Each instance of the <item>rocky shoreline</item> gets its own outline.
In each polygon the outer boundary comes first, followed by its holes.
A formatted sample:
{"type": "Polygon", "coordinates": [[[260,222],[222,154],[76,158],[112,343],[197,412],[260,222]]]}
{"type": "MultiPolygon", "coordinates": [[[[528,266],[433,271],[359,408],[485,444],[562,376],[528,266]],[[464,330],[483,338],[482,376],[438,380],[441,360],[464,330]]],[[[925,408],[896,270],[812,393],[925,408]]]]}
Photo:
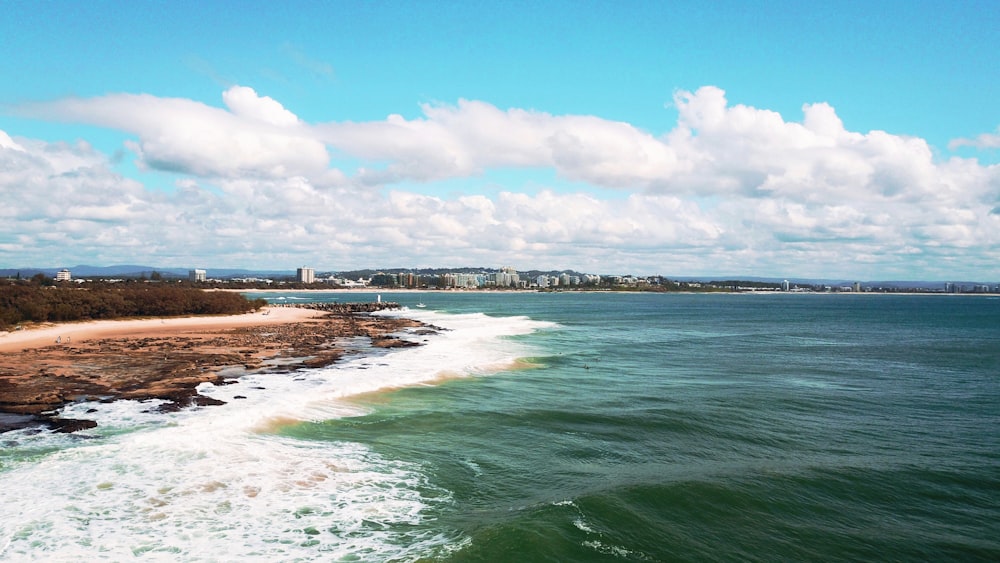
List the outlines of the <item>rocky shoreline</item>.
{"type": "Polygon", "coordinates": [[[343,304],[333,307],[306,304],[302,308],[323,309],[325,313],[314,318],[289,323],[220,329],[192,329],[166,335],[119,336],[76,342],[62,342],[0,355],[0,432],[35,426],[44,426],[60,432],[71,432],[96,426],[94,421],[58,418],[56,410],[72,402],[159,399],[168,401],[156,408],[162,411],[175,410],[189,406],[219,404],[217,400],[199,395],[195,388],[204,381],[222,385],[233,379],[233,373],[288,372],[305,367],[320,367],[332,364],[345,354],[357,350],[357,337],[377,348],[419,345],[392,335],[405,329],[416,329],[418,333],[430,334],[436,330],[409,319],[369,315],[369,311],[391,308],[391,304],[343,304]]]}

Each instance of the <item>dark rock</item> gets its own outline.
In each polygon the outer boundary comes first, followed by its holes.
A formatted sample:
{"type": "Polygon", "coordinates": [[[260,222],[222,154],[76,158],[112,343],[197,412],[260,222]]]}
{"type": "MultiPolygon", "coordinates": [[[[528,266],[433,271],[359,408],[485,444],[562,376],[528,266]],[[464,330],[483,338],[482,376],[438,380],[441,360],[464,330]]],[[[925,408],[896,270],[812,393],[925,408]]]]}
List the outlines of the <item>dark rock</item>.
{"type": "Polygon", "coordinates": [[[185,406],[174,401],[163,403],[152,409],[148,412],[165,413],[169,413],[178,411],[185,406]]]}
{"type": "Polygon", "coordinates": [[[216,399],[210,397],[206,397],[201,395],[196,395],[192,398],[191,403],[198,406],[213,406],[226,404],[227,402],[216,399]]]}
{"type": "Polygon", "coordinates": [[[388,336],[381,337],[372,338],[372,346],[378,348],[396,348],[417,346],[420,344],[412,341],[403,340],[396,337],[388,336]]]}
{"type": "Polygon", "coordinates": [[[63,433],[71,433],[96,427],[97,425],[96,421],[89,420],[52,418],[48,420],[47,424],[52,431],[63,433]]]}

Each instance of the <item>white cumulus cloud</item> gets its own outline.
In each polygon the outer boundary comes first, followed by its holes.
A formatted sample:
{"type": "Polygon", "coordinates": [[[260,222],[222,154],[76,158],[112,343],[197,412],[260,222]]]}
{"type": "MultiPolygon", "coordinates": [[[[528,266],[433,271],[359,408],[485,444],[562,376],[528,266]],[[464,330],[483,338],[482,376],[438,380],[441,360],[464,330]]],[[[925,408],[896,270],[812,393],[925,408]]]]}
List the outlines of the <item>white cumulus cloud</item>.
{"type": "Polygon", "coordinates": [[[234,115],[257,120],[277,126],[292,126],[299,123],[297,116],[283,107],[280,103],[267,96],[260,96],[251,88],[237,85],[230,88],[223,93],[223,101],[234,115]]]}
{"type": "Polygon", "coordinates": [[[320,124],[317,128],[322,138],[344,152],[375,161],[386,161],[391,164],[386,171],[372,175],[377,183],[407,179],[426,181],[479,174],[490,168],[515,167],[552,167],[565,177],[608,187],[629,187],[672,174],[679,162],[670,147],[630,124],[610,121],[591,116],[555,116],[546,113],[519,109],[502,110],[486,102],[462,100],[455,106],[422,105],[424,117],[412,121],[395,114],[380,122],[320,124]]]}
{"type": "Polygon", "coordinates": [[[0,211],[0,259],[6,263],[62,258],[63,265],[87,261],[73,255],[93,256],[97,261],[262,266],[309,264],[332,269],[375,266],[498,264],[645,273],[949,278],[993,273],[1000,254],[1000,167],[961,157],[944,157],[923,139],[881,131],[849,131],[829,103],[807,103],[798,122],[771,110],[730,103],[722,89],[710,86],[673,95],[679,119],[668,132],[648,132],[632,124],[589,115],[559,115],[471,100],[421,106],[421,117],[410,119],[397,115],[369,122],[305,123],[278,101],[240,85],[223,92],[223,108],[181,98],[120,94],[18,106],[21,115],[90,123],[134,134],[129,144],[143,166],[182,173],[174,191],[154,190],[115,171],[114,162],[84,142],[51,143],[0,133],[0,191],[6,204],[0,211]],[[479,191],[477,176],[507,168],[552,170],[560,177],[592,187],[575,193],[562,187],[502,185],[479,191]],[[402,186],[449,179],[449,196],[422,194],[402,186]],[[331,150],[358,166],[354,169],[330,167],[331,150]]]}
{"type": "Polygon", "coordinates": [[[22,115],[91,124],[116,129],[137,135],[138,140],[127,145],[140,157],[140,165],[208,177],[228,177],[249,176],[282,177],[296,175],[322,176],[327,171],[329,156],[323,143],[311,137],[294,115],[271,98],[259,96],[250,88],[232,87],[223,96],[230,111],[187,99],[157,97],[146,94],[115,94],[89,99],[72,98],[43,103],[24,104],[17,109],[22,115]]]}

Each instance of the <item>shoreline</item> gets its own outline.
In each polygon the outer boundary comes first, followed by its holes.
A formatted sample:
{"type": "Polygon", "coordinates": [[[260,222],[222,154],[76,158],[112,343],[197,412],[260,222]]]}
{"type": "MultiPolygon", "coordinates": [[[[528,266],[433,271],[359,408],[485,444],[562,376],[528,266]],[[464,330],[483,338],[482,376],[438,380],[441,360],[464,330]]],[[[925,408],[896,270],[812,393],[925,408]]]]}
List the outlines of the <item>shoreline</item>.
{"type": "Polygon", "coordinates": [[[419,345],[393,335],[405,329],[435,330],[410,319],[349,312],[332,312],[304,308],[279,306],[248,314],[221,316],[114,320],[56,324],[0,335],[0,432],[35,426],[46,426],[56,431],[71,432],[96,426],[94,421],[59,418],[58,412],[63,406],[82,401],[99,401],[160,399],[167,402],[153,409],[165,412],[193,405],[204,406],[220,403],[197,393],[197,386],[207,381],[220,386],[243,375],[255,373],[289,373],[301,368],[316,368],[333,364],[347,353],[368,349],[419,345]]]}

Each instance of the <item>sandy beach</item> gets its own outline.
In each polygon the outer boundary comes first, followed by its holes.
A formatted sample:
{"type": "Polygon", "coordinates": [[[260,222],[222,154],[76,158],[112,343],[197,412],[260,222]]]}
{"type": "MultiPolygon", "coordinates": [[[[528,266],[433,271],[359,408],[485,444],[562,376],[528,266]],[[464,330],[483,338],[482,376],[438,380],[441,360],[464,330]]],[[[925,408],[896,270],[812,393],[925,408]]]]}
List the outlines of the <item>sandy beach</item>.
{"type": "Polygon", "coordinates": [[[66,421],[56,417],[57,408],[80,400],[159,399],[166,401],[161,410],[213,404],[211,400],[197,394],[196,387],[205,381],[220,384],[244,374],[258,371],[289,372],[302,367],[321,367],[337,361],[347,350],[352,337],[364,337],[374,348],[412,345],[391,335],[404,328],[421,326],[408,319],[291,307],[270,307],[254,313],[240,315],[62,323],[15,331],[0,335],[0,431],[41,423],[58,430],[71,431],[94,426],[90,421],[66,421]]]}
{"type": "Polygon", "coordinates": [[[0,353],[11,353],[58,344],[82,343],[97,339],[125,336],[136,337],[146,337],[182,334],[191,331],[213,331],[252,326],[264,326],[285,324],[324,316],[322,312],[308,309],[285,307],[267,307],[262,311],[236,315],[116,320],[109,320],[48,324],[0,334],[0,353]]]}

